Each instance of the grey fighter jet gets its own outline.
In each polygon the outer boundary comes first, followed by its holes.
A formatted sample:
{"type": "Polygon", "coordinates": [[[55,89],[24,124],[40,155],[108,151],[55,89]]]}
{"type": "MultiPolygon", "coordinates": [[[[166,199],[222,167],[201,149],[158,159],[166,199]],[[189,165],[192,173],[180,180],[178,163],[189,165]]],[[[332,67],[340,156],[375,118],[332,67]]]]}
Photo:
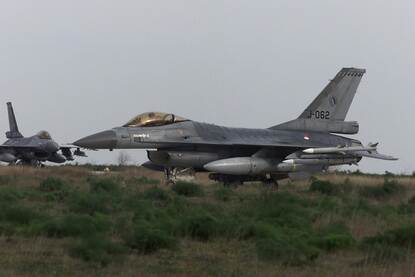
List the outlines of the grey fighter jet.
{"type": "Polygon", "coordinates": [[[0,145],[0,161],[12,164],[17,164],[37,166],[41,166],[43,162],[47,161],[55,163],[61,163],[73,160],[73,155],[80,156],[85,156],[85,153],[78,148],[72,153],[71,148],[75,148],[70,146],[61,146],[53,140],[47,131],[41,131],[36,135],[29,137],[24,137],[19,131],[12,105],[9,101],[7,104],[10,129],[6,134],[7,140],[4,144],[0,145]]]}
{"type": "Polygon", "coordinates": [[[189,120],[172,114],[155,112],[145,113],[137,116],[122,126],[88,136],[73,143],[80,147],[92,149],[117,149],[142,148],[147,150],[149,161],[143,165],[149,168],[165,170],[167,181],[174,181],[175,171],[190,168],[198,171],[209,171],[211,179],[227,183],[251,181],[262,181],[271,184],[288,177],[295,178],[308,177],[331,166],[356,164],[364,157],[391,160],[395,158],[377,153],[377,144],[363,145],[360,141],[336,134],[354,135],[358,133],[359,125],[356,121],[344,121],[365,70],[356,68],[343,68],[304,111],[297,119],[265,129],[230,128],[189,120]]]}

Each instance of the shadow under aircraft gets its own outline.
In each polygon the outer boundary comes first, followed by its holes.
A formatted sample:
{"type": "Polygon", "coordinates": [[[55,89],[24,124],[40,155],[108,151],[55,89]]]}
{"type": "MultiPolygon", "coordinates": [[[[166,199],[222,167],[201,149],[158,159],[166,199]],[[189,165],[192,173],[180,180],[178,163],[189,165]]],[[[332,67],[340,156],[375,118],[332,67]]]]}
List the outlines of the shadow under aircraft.
{"type": "Polygon", "coordinates": [[[86,156],[85,153],[76,147],[70,146],[61,146],[51,138],[50,134],[46,131],[41,131],[35,135],[28,137],[24,137],[19,131],[12,105],[9,101],[7,105],[10,130],[6,133],[7,141],[0,146],[0,161],[8,163],[12,165],[16,164],[37,166],[41,166],[43,162],[61,163],[74,160],[74,156],[86,156]],[[76,148],[73,153],[72,152],[72,148],[76,148]]]}
{"type": "Polygon", "coordinates": [[[336,134],[354,135],[359,132],[359,124],[355,121],[344,121],[365,71],[357,68],[343,68],[338,73],[298,118],[266,129],[234,128],[226,127],[189,120],[172,114],[154,112],[138,115],[123,126],[88,136],[73,143],[80,147],[92,149],[128,149],[138,148],[147,149],[149,161],[143,165],[153,169],[164,170],[167,182],[174,182],[176,173],[188,169],[211,172],[209,178],[226,183],[242,183],[246,181],[262,181],[269,184],[277,184],[278,180],[290,177],[294,179],[307,178],[315,173],[326,170],[331,166],[358,164],[363,157],[390,160],[397,160],[393,157],[377,153],[377,144],[364,145],[358,140],[336,134]]]}

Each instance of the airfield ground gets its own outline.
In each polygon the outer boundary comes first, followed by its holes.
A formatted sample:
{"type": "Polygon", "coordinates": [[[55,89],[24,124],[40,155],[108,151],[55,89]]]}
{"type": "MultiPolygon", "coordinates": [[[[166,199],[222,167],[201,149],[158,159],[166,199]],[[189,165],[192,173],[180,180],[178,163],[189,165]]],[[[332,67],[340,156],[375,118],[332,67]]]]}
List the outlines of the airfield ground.
{"type": "Polygon", "coordinates": [[[65,166],[38,169],[0,166],[0,276],[48,275],[69,276],[94,275],[147,276],[349,276],[415,276],[415,178],[410,176],[343,174],[330,174],[318,176],[313,182],[283,182],[278,192],[255,183],[236,188],[224,188],[219,184],[211,182],[201,173],[193,183],[180,183],[173,187],[159,186],[161,175],[141,168],[114,168],[108,173],[96,173],[103,168],[65,166]]]}

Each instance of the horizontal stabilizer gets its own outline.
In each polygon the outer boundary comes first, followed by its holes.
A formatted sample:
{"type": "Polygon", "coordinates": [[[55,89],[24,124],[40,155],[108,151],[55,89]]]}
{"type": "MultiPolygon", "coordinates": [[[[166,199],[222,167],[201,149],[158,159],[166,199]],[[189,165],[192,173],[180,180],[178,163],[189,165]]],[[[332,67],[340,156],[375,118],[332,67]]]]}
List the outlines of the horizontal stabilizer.
{"type": "Polygon", "coordinates": [[[369,152],[363,152],[358,154],[361,155],[361,156],[371,158],[385,160],[398,160],[398,158],[388,155],[381,154],[376,151],[371,153],[369,152]]]}

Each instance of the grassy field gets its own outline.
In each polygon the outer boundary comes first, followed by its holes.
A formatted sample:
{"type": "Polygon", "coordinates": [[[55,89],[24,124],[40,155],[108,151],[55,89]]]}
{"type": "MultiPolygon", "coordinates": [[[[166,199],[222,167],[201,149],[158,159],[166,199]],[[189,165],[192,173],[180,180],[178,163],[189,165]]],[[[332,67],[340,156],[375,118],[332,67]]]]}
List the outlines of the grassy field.
{"type": "Polygon", "coordinates": [[[160,185],[161,175],[141,168],[116,168],[110,173],[101,173],[90,167],[66,166],[40,169],[12,167],[0,167],[0,276],[48,275],[131,276],[378,276],[415,276],[415,178],[402,176],[375,176],[340,174],[321,175],[309,182],[283,182],[278,192],[254,183],[235,188],[224,188],[219,184],[209,182],[205,174],[199,174],[193,184],[182,182],[170,187],[160,185]]]}

